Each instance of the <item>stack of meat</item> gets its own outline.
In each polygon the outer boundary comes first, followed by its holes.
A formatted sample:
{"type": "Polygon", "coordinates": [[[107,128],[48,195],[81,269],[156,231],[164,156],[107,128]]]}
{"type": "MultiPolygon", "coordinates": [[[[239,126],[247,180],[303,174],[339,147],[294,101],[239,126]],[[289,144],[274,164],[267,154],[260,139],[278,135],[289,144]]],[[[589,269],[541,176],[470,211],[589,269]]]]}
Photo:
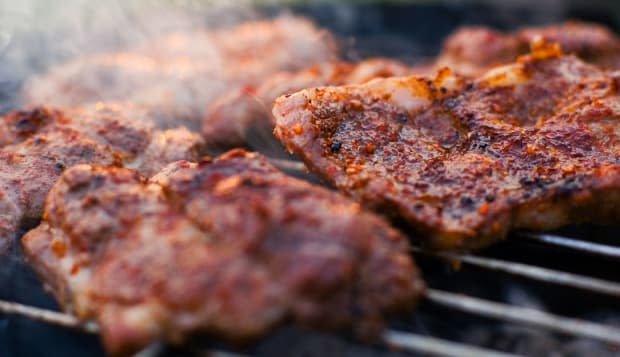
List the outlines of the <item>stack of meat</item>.
{"type": "Polygon", "coordinates": [[[388,314],[408,311],[425,289],[410,255],[407,238],[436,249],[472,249],[502,238],[512,229],[548,229],[576,221],[617,222],[620,217],[620,104],[618,97],[620,74],[612,71],[620,61],[620,41],[606,29],[590,24],[570,23],[503,34],[482,28],[461,29],[449,38],[435,63],[415,68],[389,59],[375,58],[356,63],[340,62],[332,35],[301,18],[285,17],[248,23],[231,28],[170,35],[122,52],[91,55],[53,68],[25,84],[23,98],[32,109],[4,114],[0,126],[0,243],[9,244],[20,230],[35,227],[20,239],[24,254],[63,308],[81,318],[99,322],[105,347],[113,354],[128,354],[158,340],[178,344],[199,331],[236,343],[261,336],[280,325],[292,322],[316,328],[354,330],[359,337],[378,337],[388,314]],[[236,148],[212,159],[205,154],[236,146],[259,147],[274,128],[276,137],[337,192],[287,176],[261,155],[236,148]],[[432,76],[421,73],[435,67],[432,76]]]}

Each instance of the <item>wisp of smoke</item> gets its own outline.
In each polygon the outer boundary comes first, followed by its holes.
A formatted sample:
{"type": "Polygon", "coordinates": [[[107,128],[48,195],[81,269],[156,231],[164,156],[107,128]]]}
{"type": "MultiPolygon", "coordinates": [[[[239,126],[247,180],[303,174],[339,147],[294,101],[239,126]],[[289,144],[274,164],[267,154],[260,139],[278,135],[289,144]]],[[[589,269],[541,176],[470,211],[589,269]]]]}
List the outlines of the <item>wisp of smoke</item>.
{"type": "Polygon", "coordinates": [[[125,1],[117,0],[108,1],[66,0],[59,3],[45,0],[24,0],[18,1],[0,0],[0,113],[16,108],[19,104],[19,89],[24,80],[36,73],[41,73],[51,66],[85,54],[116,50],[147,41],[163,34],[175,31],[185,31],[237,23],[245,19],[256,18],[257,12],[248,0],[231,2],[218,0],[204,1],[180,1],[152,0],[125,1]]]}

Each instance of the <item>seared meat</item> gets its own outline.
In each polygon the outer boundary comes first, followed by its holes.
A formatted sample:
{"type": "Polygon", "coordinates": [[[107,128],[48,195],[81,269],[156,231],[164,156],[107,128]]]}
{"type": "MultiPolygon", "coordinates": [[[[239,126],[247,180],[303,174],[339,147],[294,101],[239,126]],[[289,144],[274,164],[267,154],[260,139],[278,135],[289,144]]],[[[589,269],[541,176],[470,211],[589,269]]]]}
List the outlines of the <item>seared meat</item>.
{"type": "Polygon", "coordinates": [[[576,22],[568,22],[562,24],[537,27],[527,27],[508,33],[504,33],[480,26],[464,27],[458,30],[448,37],[444,44],[443,49],[436,62],[437,67],[447,66],[462,75],[471,76],[479,76],[491,67],[512,62],[519,55],[527,53],[530,43],[538,37],[546,42],[557,42],[565,53],[574,54],[586,61],[610,69],[620,69],[620,41],[616,35],[603,26],[596,24],[576,22]]]}
{"type": "Polygon", "coordinates": [[[522,45],[522,48],[527,49],[529,44],[534,40],[539,39],[548,43],[558,43],[565,54],[573,54],[585,61],[593,64],[607,66],[613,69],[617,69],[620,64],[620,39],[608,28],[600,24],[579,22],[565,22],[567,23],[537,27],[527,27],[517,30],[514,34],[522,45]]]}
{"type": "Polygon", "coordinates": [[[380,79],[362,85],[310,89],[277,99],[274,111],[277,123],[275,134],[289,149],[302,158],[308,167],[331,184],[364,204],[420,232],[426,243],[435,248],[462,249],[477,247],[501,238],[511,229],[551,229],[566,224],[586,221],[617,222],[620,217],[620,106],[618,94],[620,72],[607,73],[572,56],[562,56],[557,46],[537,42],[533,54],[523,57],[516,63],[492,70],[474,81],[467,83],[443,72],[435,80],[419,77],[380,79]]]}
{"type": "Polygon", "coordinates": [[[344,62],[334,62],[315,65],[298,72],[282,72],[271,77],[258,87],[248,86],[234,90],[212,103],[202,121],[202,130],[205,136],[221,146],[239,146],[247,144],[249,140],[258,140],[257,146],[263,148],[274,126],[274,122],[271,112],[273,101],[279,96],[306,88],[327,85],[338,85],[358,83],[363,83],[378,77],[404,76],[412,74],[411,69],[398,61],[382,58],[372,58],[356,64],[344,62]]]}
{"type": "Polygon", "coordinates": [[[518,55],[527,51],[528,46],[527,42],[524,49],[522,43],[512,34],[506,34],[486,27],[478,26],[469,26],[460,28],[450,35],[444,42],[443,47],[435,63],[435,67],[440,68],[445,66],[464,76],[474,77],[480,75],[493,66],[510,63],[515,60],[518,55]]]}
{"type": "Polygon", "coordinates": [[[256,337],[287,321],[325,329],[356,328],[359,333],[371,335],[380,331],[384,314],[412,306],[423,287],[409,254],[407,240],[379,217],[361,209],[359,205],[334,192],[282,174],[258,155],[235,149],[214,160],[207,160],[196,164],[183,161],[172,164],[149,181],[142,180],[134,171],[122,168],[100,168],[84,165],[68,169],[53,187],[46,202],[44,223],[24,236],[22,243],[25,254],[65,308],[82,318],[95,318],[100,324],[105,347],[113,354],[126,354],[159,339],[178,344],[194,332],[205,332],[234,341],[256,337]]]}
{"type": "Polygon", "coordinates": [[[31,80],[25,85],[24,100],[28,105],[44,104],[69,106],[104,100],[126,100],[151,107],[158,115],[156,119],[159,126],[167,128],[184,125],[191,129],[198,129],[205,110],[214,99],[231,90],[248,85],[256,85],[278,71],[300,69],[315,63],[335,59],[335,45],[329,34],[319,29],[306,19],[291,17],[281,17],[274,20],[249,22],[231,28],[166,35],[142,46],[115,53],[105,53],[86,56],[52,68],[49,72],[31,80]]]}
{"type": "Polygon", "coordinates": [[[101,165],[123,165],[134,168],[147,175],[154,173],[168,163],[181,159],[195,159],[200,157],[202,142],[200,136],[183,129],[158,130],[147,124],[149,113],[137,107],[126,105],[100,103],[96,105],[60,110],[42,107],[30,110],[7,113],[0,119],[0,246],[6,245],[15,235],[21,225],[28,226],[40,219],[45,198],[52,185],[65,168],[82,163],[89,163],[101,165]]]}

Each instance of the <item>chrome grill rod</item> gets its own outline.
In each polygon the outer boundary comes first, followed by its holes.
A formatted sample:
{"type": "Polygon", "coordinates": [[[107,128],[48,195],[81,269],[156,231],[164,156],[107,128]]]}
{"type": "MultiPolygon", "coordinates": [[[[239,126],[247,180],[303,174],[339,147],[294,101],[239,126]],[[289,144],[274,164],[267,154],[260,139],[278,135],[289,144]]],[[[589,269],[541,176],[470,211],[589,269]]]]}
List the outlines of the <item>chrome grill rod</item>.
{"type": "Polygon", "coordinates": [[[414,253],[420,254],[457,261],[470,265],[485,269],[502,272],[548,283],[556,284],[612,296],[620,297],[620,283],[591,277],[583,275],[565,272],[526,264],[466,254],[444,253],[429,252],[413,246],[411,249],[414,253]]]}
{"type": "Polygon", "coordinates": [[[537,242],[583,252],[591,254],[620,260],[620,247],[613,246],[570,238],[550,234],[529,232],[521,232],[516,234],[516,236],[537,242]]]}
{"type": "Polygon", "coordinates": [[[575,336],[591,338],[620,345],[620,328],[613,327],[578,319],[558,316],[531,308],[519,307],[472,297],[461,294],[432,289],[428,289],[425,296],[427,300],[440,305],[466,312],[497,319],[504,321],[522,323],[534,326],[543,327],[554,331],[575,336]]]}
{"type": "MultiPolygon", "coordinates": [[[[518,355],[508,354],[487,349],[413,333],[389,330],[384,333],[383,338],[385,345],[405,351],[440,356],[455,356],[454,352],[459,351],[457,355],[465,357],[514,357],[518,355]]],[[[91,321],[85,322],[69,314],[48,310],[0,300],[0,313],[15,314],[54,325],[74,329],[93,334],[99,333],[99,327],[96,323],[91,321]]],[[[149,345],[134,355],[134,357],[158,357],[165,350],[165,346],[158,341],[149,345]]],[[[205,355],[221,357],[242,357],[245,355],[217,350],[201,350],[205,355]]]]}

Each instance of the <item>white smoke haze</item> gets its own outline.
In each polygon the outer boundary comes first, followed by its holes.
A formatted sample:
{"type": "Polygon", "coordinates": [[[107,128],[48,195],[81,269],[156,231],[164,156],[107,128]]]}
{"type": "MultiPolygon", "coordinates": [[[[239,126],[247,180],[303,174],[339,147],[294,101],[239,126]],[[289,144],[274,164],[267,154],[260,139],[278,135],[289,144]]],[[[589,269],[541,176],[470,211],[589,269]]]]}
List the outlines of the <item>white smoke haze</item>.
{"type": "MultiPolygon", "coordinates": [[[[390,55],[411,63],[422,61],[434,53],[424,53],[422,40],[429,37],[437,38],[437,28],[420,28],[420,34],[413,37],[391,35],[386,42],[385,25],[390,22],[381,11],[367,11],[364,6],[354,6],[359,3],[407,3],[465,9],[473,4],[484,4],[493,16],[459,13],[459,21],[465,23],[476,23],[488,21],[504,24],[508,28],[529,23],[541,24],[566,19],[568,5],[577,1],[554,0],[548,1],[522,0],[511,0],[498,2],[461,0],[410,1],[402,0],[383,1],[269,0],[256,1],[248,0],[118,0],[101,1],[80,0],[0,0],[0,113],[19,106],[16,94],[23,80],[33,74],[40,73],[53,64],[61,63],[84,54],[123,49],[169,32],[192,30],[233,24],[263,16],[265,7],[275,8],[279,5],[299,5],[312,10],[329,23],[329,27],[337,32],[354,33],[361,23],[374,34],[361,40],[358,35],[341,39],[346,50],[345,59],[358,60],[369,55],[368,51],[357,52],[360,47],[384,47],[390,55]],[[413,57],[400,56],[399,52],[414,53],[413,57]],[[416,52],[415,47],[423,49],[416,52]]],[[[591,0],[591,4],[600,4],[603,0],[591,0]]],[[[411,22],[411,28],[419,28],[418,24],[411,22]]],[[[615,7],[620,11],[620,4],[615,7]]]]}
{"type": "Polygon", "coordinates": [[[34,74],[43,72],[52,65],[86,54],[116,50],[133,46],[170,32],[195,30],[233,24],[259,16],[251,1],[232,1],[148,0],[126,1],[117,0],[107,1],[73,0],[54,1],[42,0],[0,0],[0,113],[15,108],[18,104],[18,90],[23,81],[34,74]]]}
{"type": "MultiPolygon", "coordinates": [[[[0,113],[20,106],[18,93],[22,83],[31,76],[43,72],[52,65],[65,62],[85,54],[118,50],[136,45],[170,32],[195,30],[229,25],[264,16],[263,9],[272,5],[299,3],[294,1],[208,0],[111,0],[107,1],[71,0],[52,1],[48,0],[0,0],[0,113]]],[[[359,44],[360,40],[353,37],[342,39],[346,51],[345,58],[356,60],[367,57],[367,53],[360,54],[350,48],[367,46],[374,47],[386,46],[391,54],[398,53],[398,48],[407,48],[410,53],[416,45],[416,39],[391,36],[388,42],[382,32],[385,20],[381,12],[364,11],[352,6],[355,2],[303,1],[303,5],[311,9],[316,5],[323,13],[318,14],[329,20],[330,27],[339,32],[352,32],[361,22],[381,36],[365,38],[366,44],[359,44]]],[[[539,5],[539,16],[548,16],[549,12],[560,13],[562,8],[559,0],[554,0],[539,5]]],[[[502,2],[502,11],[497,12],[500,17],[515,16],[509,9],[526,1],[502,2]]],[[[400,58],[410,63],[418,62],[424,58],[400,58]]],[[[460,1],[453,4],[457,7],[470,1],[460,1]]]]}

